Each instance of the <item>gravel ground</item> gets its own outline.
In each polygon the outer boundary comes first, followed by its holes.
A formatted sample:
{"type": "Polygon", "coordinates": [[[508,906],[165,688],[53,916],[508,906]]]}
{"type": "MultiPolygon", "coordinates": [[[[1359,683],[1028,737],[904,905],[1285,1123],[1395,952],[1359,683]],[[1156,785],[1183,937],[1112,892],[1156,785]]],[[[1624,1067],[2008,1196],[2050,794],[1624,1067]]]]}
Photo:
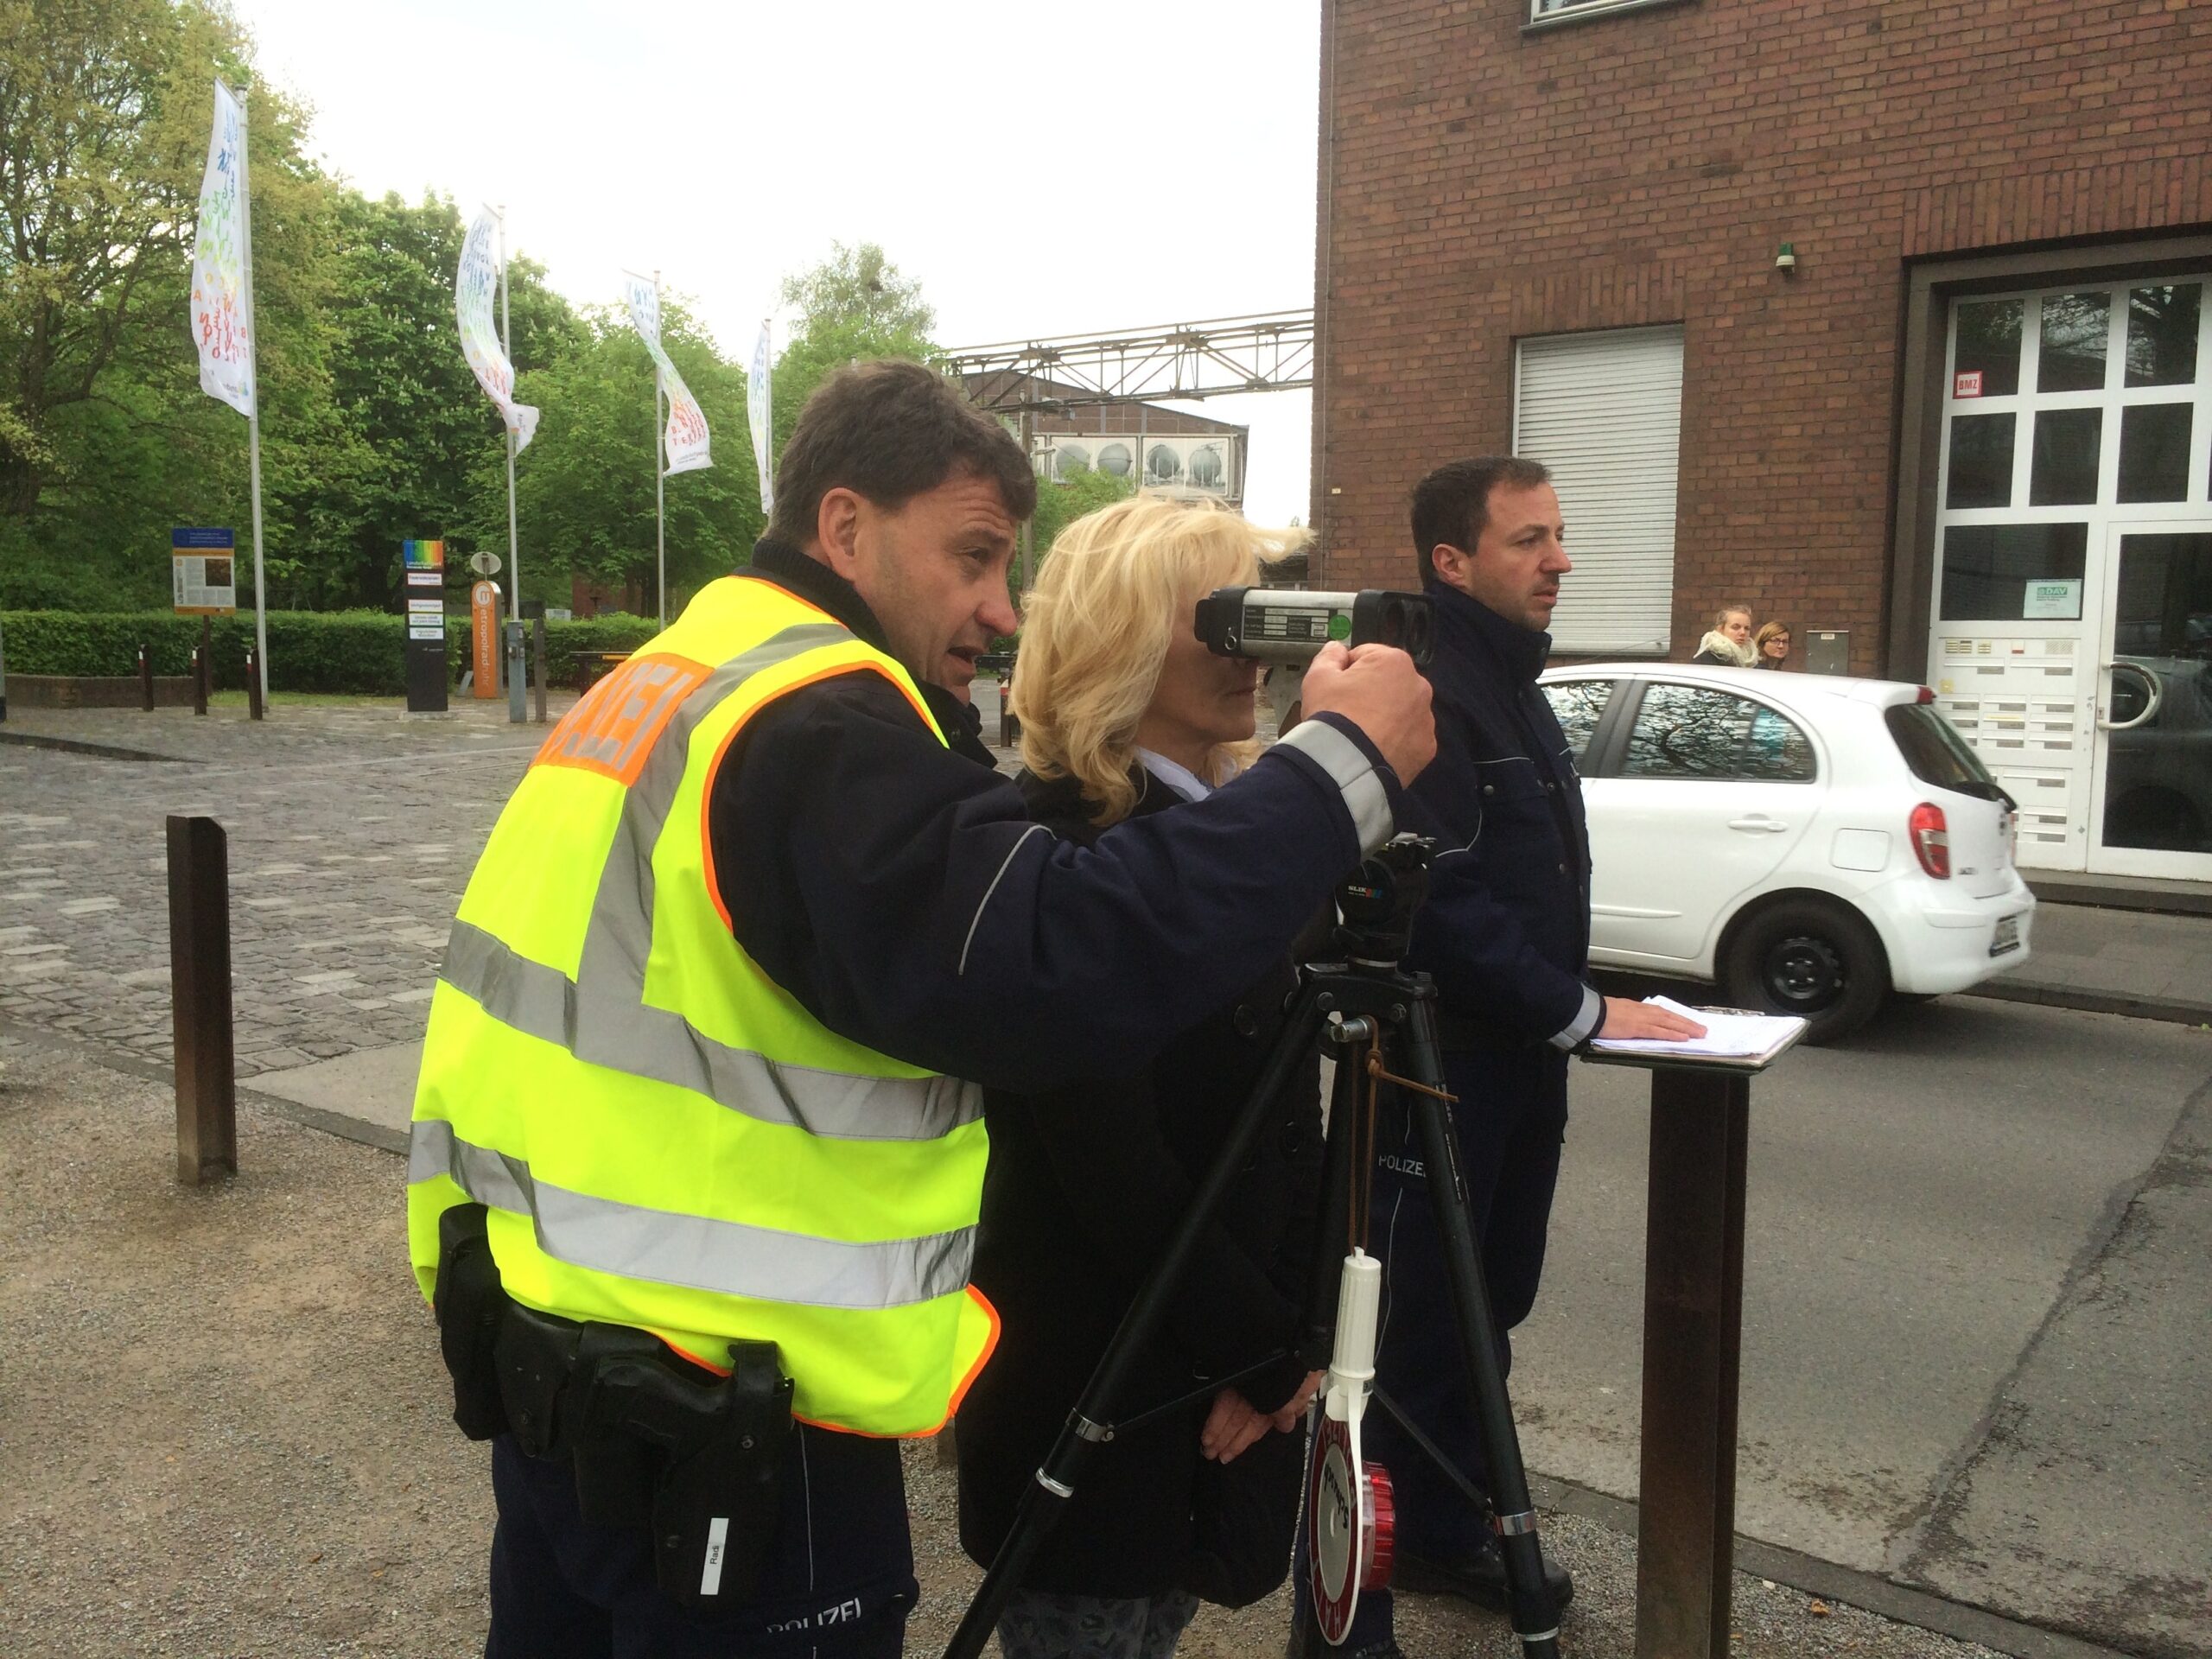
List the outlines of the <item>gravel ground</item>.
{"type": "MultiPolygon", "coordinates": [[[[430,1324],[404,1268],[399,1161],[245,1104],[238,1114],[243,1173],[230,1185],[193,1192],[174,1184],[173,1110],[167,1090],[69,1049],[0,1036],[0,1655],[307,1659],[320,1656],[461,1656],[481,1651],[483,1557],[491,1526],[486,1455],[454,1432],[430,1324]]],[[[1739,1574],[1735,1596],[1738,1655],[1974,1658],[1976,1649],[1739,1574]]],[[[1579,1582],[1562,1632],[1567,1653],[1624,1657],[1632,1652],[1633,1540],[1573,1516],[1547,1516],[1547,1542],[1579,1582]]],[[[952,1544],[953,1478],[930,1446],[915,1446],[908,1460],[924,1607],[909,1629],[911,1654],[938,1652],[977,1576],[952,1544]]],[[[1410,1654],[1509,1655],[1517,1650],[1503,1622],[1440,1599],[1403,1599],[1400,1637],[1410,1654]]],[[[1204,1611],[1180,1649],[1193,1659],[1261,1659],[1281,1652],[1288,1615],[1281,1594],[1252,1610],[1204,1611]]]]}

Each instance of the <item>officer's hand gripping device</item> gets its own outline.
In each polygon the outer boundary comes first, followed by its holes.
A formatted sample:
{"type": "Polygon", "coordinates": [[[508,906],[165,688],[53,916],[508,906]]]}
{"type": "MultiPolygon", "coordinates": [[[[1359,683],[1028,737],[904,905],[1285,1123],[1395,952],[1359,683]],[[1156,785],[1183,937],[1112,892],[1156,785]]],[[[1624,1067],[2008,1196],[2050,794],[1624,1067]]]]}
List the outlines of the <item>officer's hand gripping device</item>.
{"type": "Polygon", "coordinates": [[[1473,1395],[1492,1508],[1508,1574],[1512,1623],[1526,1659],[1557,1659],[1557,1614],[1543,1582],[1535,1521],[1504,1380],[1464,1179],[1459,1169],[1437,1039],[1433,981],[1400,968],[1414,912],[1426,892],[1431,842],[1403,835],[1382,849],[1338,891],[1338,923],[1329,958],[1305,965],[1286,1020],[1227,1139],[1018,1507],[1012,1527],[946,1650],[947,1659],[977,1659],[1097,1448],[1121,1429],[1201,1397],[1236,1378],[1210,1379],[1200,1394],[1131,1414],[1122,1409],[1128,1385],[1213,1216],[1245,1165],[1278,1092],[1318,1039],[1334,1053],[1337,1069],[1327,1130],[1325,1206],[1308,1306],[1309,1327],[1295,1344],[1309,1368],[1332,1356],[1308,1486],[1306,1553],[1319,1633],[1337,1645],[1348,1637],[1359,1592],[1388,1581],[1388,1478],[1360,1455],[1358,1426],[1370,1389],[1379,1265],[1363,1249],[1379,1103],[1388,1096],[1412,1119],[1443,1247],[1452,1308],[1473,1395]]]}
{"type": "Polygon", "coordinates": [[[1217,589],[1198,602],[1194,621],[1197,638],[1216,654],[1255,660],[1266,664],[1265,684],[1279,729],[1284,728],[1290,711],[1300,702],[1305,669],[1325,645],[1334,641],[1354,646],[1374,642],[1405,649],[1419,666],[1427,666],[1433,652],[1433,607],[1426,594],[1376,589],[1345,593],[1230,586],[1217,589]]]}

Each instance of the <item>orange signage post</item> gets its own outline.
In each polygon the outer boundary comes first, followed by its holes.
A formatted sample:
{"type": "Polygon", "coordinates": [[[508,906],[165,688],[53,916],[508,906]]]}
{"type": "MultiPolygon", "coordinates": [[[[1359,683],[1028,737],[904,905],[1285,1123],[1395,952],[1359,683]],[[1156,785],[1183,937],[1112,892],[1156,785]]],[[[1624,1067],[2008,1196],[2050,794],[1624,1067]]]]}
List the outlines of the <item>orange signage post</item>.
{"type": "Polygon", "coordinates": [[[471,594],[473,662],[473,696],[477,699],[493,699],[499,695],[499,657],[498,632],[499,588],[489,580],[480,580],[473,585],[471,594]]]}

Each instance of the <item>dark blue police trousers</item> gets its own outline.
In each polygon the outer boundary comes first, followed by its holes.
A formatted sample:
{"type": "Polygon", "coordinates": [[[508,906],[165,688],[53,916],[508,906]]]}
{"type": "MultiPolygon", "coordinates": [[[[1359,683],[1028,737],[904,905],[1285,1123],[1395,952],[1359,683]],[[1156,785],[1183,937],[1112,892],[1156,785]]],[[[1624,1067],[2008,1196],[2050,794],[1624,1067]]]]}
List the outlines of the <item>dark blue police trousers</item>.
{"type": "Polygon", "coordinates": [[[798,1426],[792,1433],[779,1487],[781,1524],[760,1587],[749,1602],[706,1617],[683,1609],[658,1589],[650,1539],[643,1529],[590,1525],[581,1516],[569,1462],[528,1457],[506,1433],[493,1442],[493,1477],[498,1514],[490,1570],[492,1615],[487,1659],[899,1659],[906,1618],[918,1599],[898,1443],[798,1426]]]}

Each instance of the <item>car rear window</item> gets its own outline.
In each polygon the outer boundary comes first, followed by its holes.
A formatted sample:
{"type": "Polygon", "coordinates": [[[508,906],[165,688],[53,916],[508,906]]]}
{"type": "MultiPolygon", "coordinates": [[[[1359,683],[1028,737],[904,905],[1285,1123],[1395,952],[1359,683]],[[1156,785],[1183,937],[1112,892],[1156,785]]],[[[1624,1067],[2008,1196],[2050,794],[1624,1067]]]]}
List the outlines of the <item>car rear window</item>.
{"type": "Polygon", "coordinates": [[[1892,705],[1884,710],[1884,720],[1914,777],[1929,785],[1990,800],[2008,799],[1974,752],[1933,706],[1921,702],[1892,705]]]}
{"type": "Polygon", "coordinates": [[[1614,683],[1611,678],[1547,682],[1540,687],[1560,726],[1574,760],[1580,765],[1613,690],[1614,683]]]}

